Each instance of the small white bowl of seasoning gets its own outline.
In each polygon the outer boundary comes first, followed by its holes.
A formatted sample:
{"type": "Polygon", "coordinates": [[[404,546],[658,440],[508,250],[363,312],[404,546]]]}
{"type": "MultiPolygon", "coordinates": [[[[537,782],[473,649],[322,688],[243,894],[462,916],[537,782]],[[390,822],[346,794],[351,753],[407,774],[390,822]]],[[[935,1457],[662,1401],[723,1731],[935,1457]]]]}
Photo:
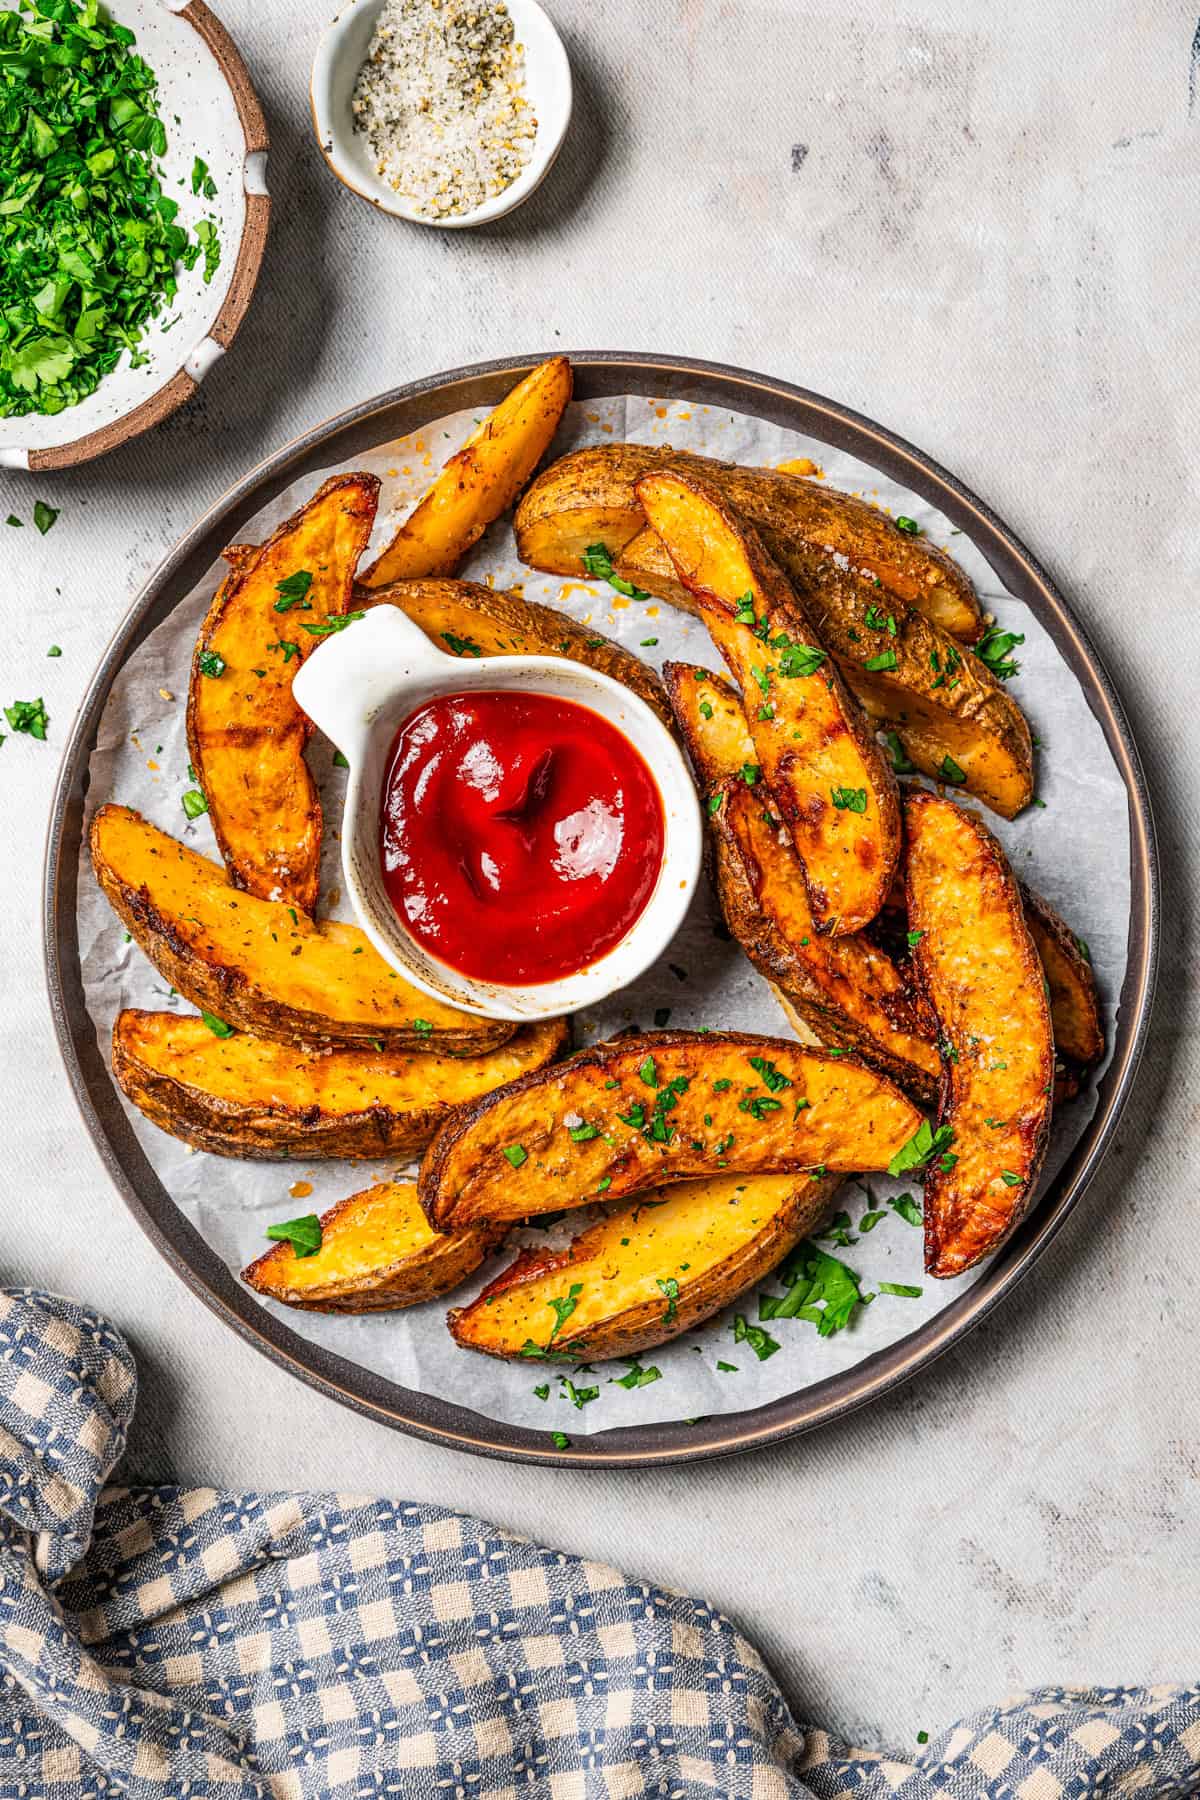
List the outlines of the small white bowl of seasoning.
{"type": "Polygon", "coordinates": [[[572,112],[572,74],[559,34],[538,0],[351,0],[324,31],[314,59],[310,88],[313,122],[322,156],[339,181],[379,209],[419,224],[458,230],[496,220],[520,205],[540,185],[561,148],[572,112]]]}

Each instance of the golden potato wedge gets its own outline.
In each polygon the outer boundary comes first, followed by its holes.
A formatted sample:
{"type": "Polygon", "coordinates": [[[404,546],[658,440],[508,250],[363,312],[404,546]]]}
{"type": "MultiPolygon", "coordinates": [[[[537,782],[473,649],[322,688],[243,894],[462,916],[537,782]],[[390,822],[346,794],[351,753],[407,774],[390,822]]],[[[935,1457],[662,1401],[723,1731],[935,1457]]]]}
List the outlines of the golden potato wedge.
{"type": "Polygon", "coordinates": [[[512,1025],[467,1015],[414,989],[388,966],[357,927],[337,921],[314,922],[296,908],[258,898],[230,886],[219,866],[185,847],[126,807],[110,804],[98,809],[90,828],[90,853],[98,882],[123,923],[165,979],[189,1001],[228,1024],[281,1043],[361,1045],[379,1042],[388,1051],[413,1049],[482,1052],[504,1043],[514,1033],[512,1025]]]}
{"type": "Polygon", "coordinates": [[[741,777],[744,769],[755,764],[755,750],[741,696],[724,677],[697,665],[668,662],[663,665],[663,678],[674,717],[697,775],[702,793],[707,795],[728,777],[741,777]]]}
{"type": "Polygon", "coordinates": [[[656,582],[669,583],[671,573],[646,542],[633,542],[645,525],[633,491],[638,480],[655,469],[691,474],[712,485],[764,535],[770,553],[787,567],[778,545],[784,544],[815,573],[827,566],[850,567],[881,598],[916,608],[950,636],[969,644],[977,639],[983,626],[979,605],[966,573],[923,535],[906,532],[872,504],[821,483],[777,470],[746,468],[665,446],[614,443],[583,448],[556,461],[526,490],[514,520],[519,554],[528,564],[554,574],[579,575],[585,550],[597,543],[605,544],[623,574],[650,591],[672,600],[656,582]]]}
{"type": "Polygon", "coordinates": [[[605,1042],[458,1110],[439,1132],[422,1162],[417,1188],[432,1224],[445,1230],[486,1218],[501,1222],[635,1193],[648,1187],[715,1173],[785,1173],[818,1167],[840,1172],[883,1168],[916,1131],[921,1115],[889,1081],[850,1057],[834,1058],[787,1041],[734,1033],[663,1033],[605,1042]]]}
{"type": "Polygon", "coordinates": [[[568,358],[560,356],[541,364],[521,380],[476,429],[461,449],[451,456],[424,497],[362,579],[365,586],[377,587],[397,580],[452,574],[489,525],[509,508],[548,448],[572,394],[572,373],[568,358]]]}
{"type": "Polygon", "coordinates": [[[674,724],[662,685],[655,671],[619,644],[557,610],[481,584],[447,579],[399,582],[369,590],[359,590],[365,605],[393,604],[406,613],[438,647],[464,657],[519,654],[561,656],[597,669],[628,686],[670,727],[674,724]]]}
{"type": "Polygon", "coordinates": [[[228,1157],[306,1160],[415,1155],[427,1145],[451,1109],[558,1058],[568,1041],[565,1021],[553,1020],[519,1028],[503,1047],[482,1054],[450,1056],[434,1051],[378,1051],[371,1047],[308,1051],[238,1031],[227,1037],[216,1036],[202,1019],[169,1012],[126,1010],[117,1015],[112,1042],[112,1074],[125,1094],[153,1124],[199,1149],[228,1157]]]}
{"type": "Polygon", "coordinates": [[[815,637],[803,607],[754,534],[714,492],[679,474],[658,472],[640,480],[636,491],[652,527],[663,541],[682,581],[700,602],[703,619],[741,688],[750,730],[765,779],[788,826],[803,868],[816,929],[838,937],[864,928],[880,910],[892,884],[900,853],[899,803],[895,779],[865,719],[815,637]]]}
{"type": "Polygon", "coordinates": [[[1019,885],[1026,923],[1044,969],[1049,992],[1055,1051],[1081,1069],[1101,1062],[1106,1049],[1096,981],[1088,955],[1075,934],[1054,908],[1022,881],[1019,885]]]}
{"type": "Polygon", "coordinates": [[[656,468],[708,482],[759,534],[766,549],[801,597],[813,627],[877,727],[895,731],[914,766],[926,774],[964,787],[1004,816],[1014,816],[1032,797],[1032,744],[1023,714],[988,668],[962,646],[977,639],[982,623],[970,583],[949,559],[866,503],[779,471],[746,469],[677,451],[622,444],[583,449],[553,464],[526,493],[515,519],[519,553],[536,568],[579,575],[585,550],[600,542],[614,555],[617,572],[658,597],[695,613],[695,601],[669,572],[637,505],[636,483],[656,468]]]}
{"type": "Polygon", "coordinates": [[[911,792],[905,802],[908,916],[912,930],[921,934],[913,952],[916,971],[937,1019],[944,1060],[942,1091],[935,1154],[925,1178],[926,1269],[937,1278],[961,1274],[998,1248],[1028,1210],[1049,1139],[1055,1049],[1041,965],[1025,919],[1018,887],[1001,847],[980,819],[954,803],[925,792],[911,792]]]}
{"type": "Polygon", "coordinates": [[[444,1236],[431,1230],[419,1205],[414,1184],[392,1180],[351,1195],[320,1216],[322,1242],[315,1254],[299,1257],[290,1242],[280,1242],[242,1271],[242,1279],[263,1296],[300,1310],[355,1314],[399,1309],[432,1300],[452,1290],[476,1270],[497,1239],[482,1225],[444,1236]]]}
{"type": "Polygon", "coordinates": [[[527,1249],[469,1305],[449,1312],[450,1331],[461,1346],[501,1358],[597,1360],[633,1356],[696,1328],[760,1280],[824,1219],[841,1176],[719,1175],[650,1191],[611,1213],[560,1250],[527,1249]]]}
{"type": "Polygon", "coordinates": [[[753,964],[773,983],[788,1012],[799,1018],[822,1046],[853,1049],[863,1061],[901,1085],[922,1107],[932,1107],[937,1097],[940,1063],[936,1048],[911,999],[908,983],[889,955],[865,933],[832,939],[817,932],[808,906],[799,862],[785,830],[741,780],[732,780],[713,790],[721,805],[709,816],[718,892],[726,924],[753,964]]]}
{"type": "Polygon", "coordinates": [[[352,474],[333,477],[257,550],[240,545],[197,638],[189,682],[187,724],[189,753],[232,884],[250,893],[313,912],[317,903],[322,827],[320,800],[302,754],[313,727],[292,696],[292,678],[333,618],[348,611],[356,566],[370,536],[380,485],[373,475],[352,474]]]}

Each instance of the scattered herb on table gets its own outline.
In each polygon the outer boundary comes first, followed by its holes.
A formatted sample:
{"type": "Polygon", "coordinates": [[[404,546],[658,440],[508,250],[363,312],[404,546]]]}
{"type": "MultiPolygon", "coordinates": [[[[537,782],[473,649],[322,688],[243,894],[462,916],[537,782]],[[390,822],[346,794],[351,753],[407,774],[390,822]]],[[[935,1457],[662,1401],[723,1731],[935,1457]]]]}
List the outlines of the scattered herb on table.
{"type": "Polygon", "coordinates": [[[924,1290],[920,1286],[908,1285],[883,1281],[878,1284],[880,1293],[899,1297],[914,1298],[920,1298],[924,1290]]]}
{"type": "Polygon", "coordinates": [[[626,1374],[619,1378],[613,1378],[613,1384],[628,1390],[637,1389],[661,1379],[662,1373],[658,1366],[643,1367],[635,1361],[626,1374]]]}
{"type": "MultiPolygon", "coordinates": [[[[179,204],[165,195],[156,162],[167,146],[153,69],[134,51],[134,32],[110,19],[95,0],[33,0],[27,9],[0,13],[0,417],[59,413],[88,397],[127,351],[134,366],[148,359],[140,345],[147,325],[177,294],[179,263],[191,269],[203,254],[207,281],[221,260],[215,223],[202,219],[191,236],[177,221],[179,204]]],[[[40,530],[48,530],[57,514],[47,507],[40,530]]]]}
{"type": "Polygon", "coordinates": [[[895,520],[896,528],[910,535],[922,535],[922,529],[916,521],[906,515],[898,515],[895,520]]]}
{"type": "Polygon", "coordinates": [[[14,701],[12,705],[4,708],[4,715],[11,729],[15,732],[27,734],[40,741],[45,741],[49,720],[43,698],[31,701],[14,701]]]}
{"type": "Polygon", "coordinates": [[[41,535],[46,535],[53,527],[60,515],[60,509],[54,509],[40,499],[35,501],[33,518],[35,526],[41,535]]]}
{"type": "Polygon", "coordinates": [[[760,1326],[750,1324],[743,1315],[737,1314],[733,1324],[734,1342],[745,1342],[755,1354],[759,1361],[764,1361],[781,1348],[780,1343],[760,1326]]]}
{"type": "Polygon", "coordinates": [[[921,1226],[924,1222],[922,1210],[916,1203],[913,1196],[909,1191],[888,1200],[888,1206],[909,1224],[915,1227],[921,1226]]]}
{"type": "Polygon", "coordinates": [[[207,199],[214,199],[217,194],[217,188],[206,161],[197,155],[194,159],[191,175],[191,190],[194,195],[200,195],[207,199]]]}
{"type": "Polygon", "coordinates": [[[973,647],[973,652],[998,680],[1007,681],[1019,672],[1020,665],[1012,659],[1009,652],[1026,641],[1024,635],[1003,630],[999,625],[992,624],[973,647]]]}
{"type": "Polygon", "coordinates": [[[209,808],[206,796],[199,788],[185,791],[181,798],[182,807],[188,820],[194,820],[208,812],[209,808]]]}
{"type": "Polygon", "coordinates": [[[857,1275],[848,1265],[822,1251],[813,1242],[803,1241],[779,1272],[787,1290],[783,1295],[759,1294],[759,1315],[761,1319],[798,1318],[814,1324],[822,1338],[848,1326],[860,1306],[866,1303],[857,1275]]]}
{"type": "Polygon", "coordinates": [[[48,658],[58,658],[62,656],[62,652],[61,647],[56,644],[52,644],[48,649],[46,654],[48,658]]]}

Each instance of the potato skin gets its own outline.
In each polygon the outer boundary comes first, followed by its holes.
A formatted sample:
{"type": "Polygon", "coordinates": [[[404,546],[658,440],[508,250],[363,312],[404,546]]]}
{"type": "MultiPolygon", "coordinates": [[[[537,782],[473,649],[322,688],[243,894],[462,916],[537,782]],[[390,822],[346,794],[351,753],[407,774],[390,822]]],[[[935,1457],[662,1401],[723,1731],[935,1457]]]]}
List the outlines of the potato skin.
{"type": "Polygon", "coordinates": [[[381,484],[372,474],[348,474],[332,477],[260,547],[231,546],[230,571],[220,586],[198,635],[190,673],[186,722],[189,753],[232,884],[262,898],[283,900],[311,914],[317,903],[322,831],[321,801],[302,754],[314,728],[292,697],[292,677],[319,640],[304,628],[348,611],[355,569],[370,535],[381,484]],[[279,582],[302,569],[312,575],[305,611],[276,612],[279,582]],[[226,666],[218,677],[204,674],[201,659],[216,654],[226,666]],[[295,647],[285,658],[277,643],[286,638],[295,647]]]}
{"type": "Polygon", "coordinates": [[[623,683],[649,706],[664,724],[673,730],[673,719],[662,684],[654,670],[622,646],[555,609],[527,600],[519,595],[472,582],[430,578],[356,590],[356,605],[394,604],[424,630],[437,647],[463,656],[525,654],[561,656],[596,669],[623,683]],[[473,647],[456,651],[454,640],[473,647]]]}
{"type": "Polygon", "coordinates": [[[690,1177],[723,1173],[786,1173],[821,1166],[843,1171],[882,1169],[917,1129],[921,1115],[897,1087],[850,1056],[832,1058],[787,1040],[736,1033],[665,1032],[612,1040],[576,1054],[559,1068],[530,1075],[463,1107],[442,1127],[423,1159],[417,1187],[431,1224],[441,1231],[487,1218],[501,1222],[623,1196],[690,1177]],[[680,1080],[685,1084],[663,1116],[672,1136],[649,1137],[661,1093],[680,1080]],[[749,1061],[753,1055],[776,1065],[781,1099],[749,1061]]]}
{"type": "Polygon", "coordinates": [[[519,554],[533,566],[578,576],[585,544],[602,540],[614,555],[619,571],[669,603],[680,604],[682,584],[668,577],[646,539],[645,518],[637,504],[636,483],[657,468],[709,482],[750,526],[801,597],[815,629],[875,726],[896,731],[913,764],[932,779],[942,779],[947,755],[966,773],[965,788],[1003,816],[1014,817],[1033,797],[1032,745],[1027,723],[1015,701],[966,645],[978,638],[982,623],[970,585],[950,561],[922,539],[905,535],[875,509],[799,477],[768,470],[746,469],[681,452],[635,445],[601,445],[571,455],[552,465],[527,492],[515,520],[519,554]],[[849,538],[834,532],[827,516],[819,527],[809,517],[816,502],[836,510],[851,502],[854,516],[849,538]],[[855,546],[855,533],[871,522],[897,554],[883,558],[878,544],[855,546]],[[898,574],[897,558],[922,560],[931,577],[898,574]],[[897,658],[895,670],[864,668],[889,652],[897,658]],[[943,565],[964,584],[957,594],[939,572],[943,565]]]}
{"type": "Polygon", "coordinates": [[[290,1242],[278,1242],[243,1271],[241,1278],[261,1295],[299,1310],[327,1313],[362,1314],[400,1309],[433,1300],[452,1290],[472,1274],[497,1241],[485,1226],[449,1235],[434,1234],[427,1228],[411,1183],[387,1182],[351,1195],[321,1215],[323,1244],[314,1257],[298,1258],[290,1242]]]}
{"type": "Polygon", "coordinates": [[[363,577],[364,585],[376,587],[401,579],[453,575],[463,558],[494,520],[507,510],[549,446],[571,396],[574,377],[567,357],[559,356],[539,365],[523,378],[487,416],[459,451],[450,457],[421,501],[363,577]]]}
{"type": "Polygon", "coordinates": [[[447,1325],[460,1346],[500,1358],[520,1360],[527,1343],[550,1349],[561,1341],[563,1354],[592,1361],[632,1356],[663,1344],[700,1325],[766,1276],[825,1217],[843,1177],[725,1176],[651,1190],[623,1208],[618,1207],[559,1251],[537,1247],[525,1251],[468,1306],[450,1311],[447,1325]],[[569,1317],[559,1334],[547,1341],[555,1317],[547,1295],[565,1293],[577,1276],[587,1296],[589,1279],[599,1275],[611,1307],[574,1328],[569,1317]],[[747,1207],[759,1192],[764,1221],[751,1237],[736,1237],[729,1227],[732,1206],[747,1207]],[[620,1293],[625,1270],[647,1277],[642,1295],[620,1293]],[[676,1229],[675,1253],[665,1258],[658,1245],[671,1223],[676,1229]],[[677,1281],[678,1297],[667,1301],[657,1282],[665,1276],[677,1281]]]}
{"type": "Polygon", "coordinates": [[[692,477],[669,472],[643,477],[636,490],[649,521],[664,542],[679,576],[701,605],[703,619],[743,693],[749,729],[762,770],[795,843],[817,929],[838,937],[863,928],[878,913],[892,884],[901,852],[897,783],[868,724],[830,662],[804,606],[757,537],[715,492],[692,477]],[[795,656],[817,657],[817,666],[788,664],[795,656]],[[748,606],[755,619],[745,623],[740,614],[748,606]]]}
{"type": "Polygon", "coordinates": [[[92,862],[99,885],[123,923],[164,978],[194,1005],[235,1026],[280,1043],[359,1046],[379,1041],[385,1048],[481,1052],[508,1041],[513,1026],[464,1014],[409,987],[391,971],[356,927],[334,921],[316,923],[280,904],[234,890],[218,866],[169,837],[129,808],[109,803],[95,813],[88,836],[92,862]],[[307,968],[297,967],[307,947],[320,978],[309,981],[307,968]],[[432,1029],[419,1030],[416,1021],[424,1020],[432,1029]]]}
{"type": "Polygon", "coordinates": [[[1098,990],[1090,960],[1084,955],[1073,931],[1050,904],[1022,881],[1019,885],[1026,923],[1044,969],[1048,986],[1056,1055],[1064,1063],[1068,1080],[1074,1078],[1077,1087],[1079,1074],[1104,1059],[1105,1045],[1098,990]]]}
{"type": "Polygon", "coordinates": [[[944,1061],[938,1123],[952,1128],[951,1165],[935,1157],[925,1176],[926,1269],[937,1278],[961,1274],[995,1251],[1020,1222],[1031,1203],[1049,1139],[1054,1073],[1054,1045],[1042,967],[1025,921],[1019,888],[1000,846],[980,819],[951,801],[914,790],[905,802],[908,914],[911,927],[922,934],[913,952],[916,973],[937,1020],[944,1061]]]}
{"type": "Polygon", "coordinates": [[[369,1048],[310,1052],[238,1032],[226,1039],[217,1038],[199,1018],[167,1012],[124,1010],[115,1021],[112,1044],[112,1074],[125,1095],[159,1128],[208,1153],[237,1158],[321,1160],[411,1156],[424,1149],[454,1106],[558,1058],[568,1042],[564,1020],[521,1028],[505,1046],[479,1057],[444,1057],[435,1052],[382,1053],[369,1048]]]}
{"type": "Polygon", "coordinates": [[[865,501],[818,482],[778,470],[743,467],[670,447],[618,443],[586,447],[557,460],[528,488],[513,523],[522,560],[554,574],[579,575],[581,554],[590,542],[603,541],[617,560],[628,548],[632,559],[625,572],[658,594],[654,576],[669,580],[670,571],[655,562],[647,546],[634,543],[645,522],[631,497],[635,483],[653,470],[674,469],[715,483],[739,511],[761,528],[769,510],[797,556],[804,554],[814,569],[840,556],[870,584],[878,581],[883,594],[924,612],[939,627],[964,642],[974,642],[983,627],[980,608],[969,579],[953,560],[923,537],[902,532],[887,515],[865,501]]]}

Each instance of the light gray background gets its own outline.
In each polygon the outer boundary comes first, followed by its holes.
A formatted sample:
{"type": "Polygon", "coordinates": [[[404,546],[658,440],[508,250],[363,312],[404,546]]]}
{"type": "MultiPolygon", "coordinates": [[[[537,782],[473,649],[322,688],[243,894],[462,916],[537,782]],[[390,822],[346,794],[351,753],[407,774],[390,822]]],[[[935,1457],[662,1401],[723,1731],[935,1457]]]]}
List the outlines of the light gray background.
{"type": "Polygon", "coordinates": [[[1200,1662],[1195,1545],[1200,1516],[1196,1335],[1196,995],[1190,944],[1197,877],[1195,626],[1197,346],[1194,273],[1199,228],[1194,13],[1183,6],[918,0],[890,11],[849,0],[813,7],[711,0],[553,0],[578,79],[575,125],[557,168],[525,209],[484,233],[440,234],[378,218],[328,177],[308,132],[307,63],[325,9],[314,0],[219,0],[258,82],[272,130],[273,237],[249,323],[194,405],[142,443],[68,478],[0,477],[0,510],[30,518],[35,495],[63,509],[51,535],[4,530],[4,701],[46,695],[50,744],[11,735],[0,751],[5,1019],[0,1110],[8,1170],[2,1276],[80,1295],[107,1311],[134,1343],[143,1383],[127,1474],[242,1487],[354,1487],[446,1503],[715,1599],[756,1638],[801,1714],[895,1746],[1026,1683],[1196,1679],[1200,1662]],[[117,1199],[77,1119],[46,1015],[38,918],[44,828],[58,754],[91,670],[141,582],[180,532],[258,457],[326,415],[403,380],[479,358],[569,347],[675,351],[762,368],[848,402],[915,440],[991,501],[1048,565],[1082,614],[1130,709],[1155,796],[1165,889],[1162,994],[1142,1075],[1108,1166],[1040,1269],[994,1320],[887,1403],[772,1454],[659,1474],[586,1476],[511,1467],[433,1450],[358,1419],[287,1378],[218,1323],[157,1258],[117,1199]]]}

